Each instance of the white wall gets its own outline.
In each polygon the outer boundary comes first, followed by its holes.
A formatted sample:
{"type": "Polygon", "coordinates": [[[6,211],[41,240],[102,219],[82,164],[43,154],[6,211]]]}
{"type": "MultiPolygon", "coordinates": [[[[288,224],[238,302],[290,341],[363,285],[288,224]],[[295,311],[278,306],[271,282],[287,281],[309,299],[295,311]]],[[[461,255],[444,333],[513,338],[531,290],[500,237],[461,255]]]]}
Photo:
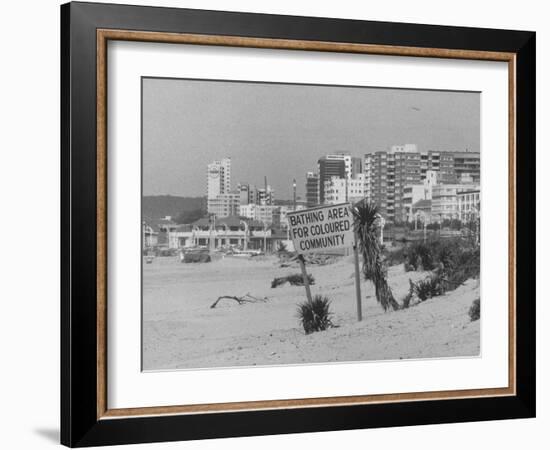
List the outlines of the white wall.
{"type": "MultiPolygon", "coordinates": [[[[2,278],[0,319],[1,367],[0,378],[1,420],[0,447],[39,449],[56,445],[58,421],[59,334],[59,241],[59,13],[57,0],[29,0],[2,4],[2,57],[0,110],[2,129],[1,145],[3,168],[0,183],[2,219],[0,223],[2,278]]],[[[250,0],[143,1],[133,0],[128,3],[288,14],[533,30],[537,31],[538,129],[538,167],[550,166],[548,127],[540,126],[548,123],[550,33],[545,2],[534,0],[496,2],[467,0],[457,3],[421,0],[411,1],[359,2],[355,0],[325,1],[270,0],[261,2],[250,0]]],[[[549,387],[549,353],[546,343],[550,342],[548,294],[538,285],[538,419],[447,425],[207,441],[202,442],[143,445],[135,448],[223,449],[336,448],[410,448],[435,449],[496,448],[500,450],[523,448],[547,448],[550,422],[549,387]]],[[[538,279],[548,272],[549,233],[538,233],[538,279]]],[[[538,229],[550,222],[547,203],[539,202],[538,229]]],[[[548,178],[538,174],[538,197],[544,199],[549,193],[548,178]]]]}

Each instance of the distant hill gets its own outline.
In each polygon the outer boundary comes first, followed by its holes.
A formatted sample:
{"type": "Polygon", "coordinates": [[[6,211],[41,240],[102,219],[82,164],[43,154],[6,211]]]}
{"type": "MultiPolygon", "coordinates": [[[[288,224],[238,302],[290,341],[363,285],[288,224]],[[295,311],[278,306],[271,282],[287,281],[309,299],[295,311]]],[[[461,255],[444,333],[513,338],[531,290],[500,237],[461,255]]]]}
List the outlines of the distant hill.
{"type": "Polygon", "coordinates": [[[185,212],[200,209],[206,210],[206,197],[183,197],[167,195],[161,195],[159,196],[144,196],[142,199],[142,216],[152,219],[159,219],[168,216],[176,217],[183,212],[185,212]]]}

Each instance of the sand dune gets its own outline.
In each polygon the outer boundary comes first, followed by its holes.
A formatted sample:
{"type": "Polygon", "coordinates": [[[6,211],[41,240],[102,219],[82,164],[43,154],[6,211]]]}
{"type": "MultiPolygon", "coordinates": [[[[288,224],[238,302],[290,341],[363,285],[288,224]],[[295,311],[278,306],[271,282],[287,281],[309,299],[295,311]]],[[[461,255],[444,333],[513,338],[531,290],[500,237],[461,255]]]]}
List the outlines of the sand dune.
{"type": "MultiPolygon", "coordinates": [[[[376,301],[371,282],[362,282],[363,322],[357,322],[352,257],[345,257],[330,265],[307,267],[317,282],[312,288],[312,294],[321,293],[331,298],[332,321],[337,327],[305,336],[297,317],[297,304],[305,300],[305,288],[286,285],[275,289],[270,288],[272,278],[298,272],[298,268],[280,268],[276,257],[246,259],[227,257],[205,264],[183,264],[172,258],[158,258],[151,264],[144,265],[143,308],[143,366],[145,370],[311,363],[318,362],[353,361],[462,356],[477,356],[480,350],[480,321],[470,322],[467,312],[473,300],[479,297],[479,281],[471,280],[454,291],[405,310],[384,313],[376,301]],[[230,300],[222,300],[214,310],[209,307],[221,295],[243,296],[248,293],[257,298],[268,297],[266,302],[240,304],[230,300]]],[[[402,299],[408,290],[409,278],[415,281],[425,277],[427,273],[405,272],[402,266],[393,266],[388,271],[389,283],[397,300],[402,299]]]]}

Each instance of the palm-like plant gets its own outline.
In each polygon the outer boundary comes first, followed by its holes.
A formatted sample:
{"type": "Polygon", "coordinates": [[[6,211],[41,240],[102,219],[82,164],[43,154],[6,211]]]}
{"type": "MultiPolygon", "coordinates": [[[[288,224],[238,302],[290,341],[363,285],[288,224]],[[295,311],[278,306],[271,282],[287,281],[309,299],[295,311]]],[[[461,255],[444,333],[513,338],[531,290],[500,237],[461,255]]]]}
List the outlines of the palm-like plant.
{"type": "Polygon", "coordinates": [[[381,249],[378,241],[377,232],[377,221],[379,217],[378,209],[375,205],[368,203],[366,199],[356,203],[352,209],[354,220],[354,227],[358,237],[359,247],[363,257],[363,272],[366,279],[372,281],[375,287],[375,292],[377,300],[381,305],[385,311],[391,308],[395,310],[399,309],[399,305],[395,299],[389,286],[386,279],[386,271],[381,256],[381,249]]]}

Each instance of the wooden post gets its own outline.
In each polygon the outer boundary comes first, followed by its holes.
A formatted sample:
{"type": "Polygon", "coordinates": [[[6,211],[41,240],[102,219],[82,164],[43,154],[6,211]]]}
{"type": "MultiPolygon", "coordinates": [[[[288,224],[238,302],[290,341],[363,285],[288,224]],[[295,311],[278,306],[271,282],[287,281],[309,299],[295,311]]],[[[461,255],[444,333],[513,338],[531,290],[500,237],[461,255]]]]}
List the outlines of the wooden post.
{"type": "Polygon", "coordinates": [[[305,288],[308,301],[312,302],[311,290],[310,289],[309,280],[306,269],[303,255],[300,254],[298,257],[298,261],[299,261],[302,274],[305,288]]]}
{"type": "Polygon", "coordinates": [[[362,312],[361,295],[360,276],[359,259],[359,255],[357,234],[355,231],[354,236],[354,243],[353,248],[354,252],[355,274],[356,295],[357,311],[357,317],[358,321],[362,321],[362,312]]]}

